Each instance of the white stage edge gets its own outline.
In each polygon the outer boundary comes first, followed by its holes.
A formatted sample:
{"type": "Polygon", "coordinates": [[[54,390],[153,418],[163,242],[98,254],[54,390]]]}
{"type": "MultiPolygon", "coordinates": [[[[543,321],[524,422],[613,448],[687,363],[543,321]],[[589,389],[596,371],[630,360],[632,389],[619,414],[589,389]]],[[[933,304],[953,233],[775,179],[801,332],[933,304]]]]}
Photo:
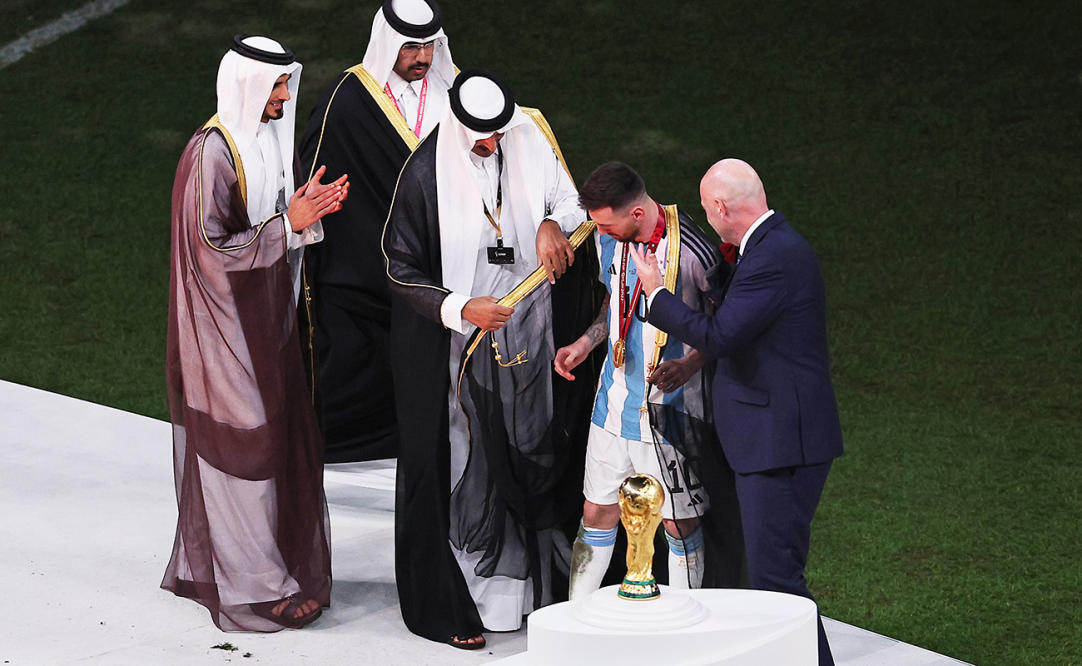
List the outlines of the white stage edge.
{"type": "MultiPolygon", "coordinates": [[[[418,638],[406,630],[399,613],[393,570],[393,461],[327,466],[325,481],[330,508],[334,581],[331,608],[310,628],[273,634],[226,634],[217,630],[202,607],[158,589],[172,545],[176,516],[169,423],[0,380],[0,587],[7,601],[4,621],[0,623],[0,662],[13,665],[71,663],[109,664],[332,663],[344,662],[423,665],[525,663],[526,631],[489,634],[486,650],[466,652],[418,638]],[[213,648],[229,642],[236,652],[213,648]]],[[[962,662],[849,625],[823,618],[839,666],[941,666],[962,662]]]]}

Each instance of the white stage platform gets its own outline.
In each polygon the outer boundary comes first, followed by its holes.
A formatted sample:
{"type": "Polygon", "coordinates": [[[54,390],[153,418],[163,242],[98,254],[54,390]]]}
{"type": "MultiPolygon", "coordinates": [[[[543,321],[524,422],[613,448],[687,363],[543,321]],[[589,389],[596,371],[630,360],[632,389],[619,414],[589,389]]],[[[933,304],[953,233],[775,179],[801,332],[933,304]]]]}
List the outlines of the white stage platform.
{"type": "MultiPolygon", "coordinates": [[[[334,583],[331,608],[312,627],[273,634],[225,634],[217,630],[202,607],[158,589],[173,541],[176,512],[169,427],[167,423],[0,380],[0,589],[5,593],[5,618],[0,624],[0,662],[13,665],[70,663],[111,664],[327,663],[424,664],[476,664],[511,657],[511,663],[522,663],[527,631],[488,635],[487,649],[468,653],[412,636],[401,622],[393,576],[393,461],[327,467],[326,486],[332,525],[334,583]],[[212,648],[228,641],[237,651],[212,648]]],[[[962,662],[824,617],[837,664],[855,666],[939,666],[962,662]]]]}

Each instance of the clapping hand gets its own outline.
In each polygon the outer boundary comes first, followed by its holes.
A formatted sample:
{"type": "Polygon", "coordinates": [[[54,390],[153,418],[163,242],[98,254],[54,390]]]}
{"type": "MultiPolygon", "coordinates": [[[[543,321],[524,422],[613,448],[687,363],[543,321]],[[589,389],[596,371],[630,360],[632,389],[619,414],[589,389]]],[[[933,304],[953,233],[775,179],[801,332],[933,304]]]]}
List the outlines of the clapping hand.
{"type": "Polygon", "coordinates": [[[339,211],[348,195],[349,185],[346,173],[331,183],[323,184],[319,182],[327,168],[322,165],[313,175],[311,179],[295,191],[290,200],[287,212],[290,223],[294,232],[300,232],[319,221],[324,216],[339,211]]]}

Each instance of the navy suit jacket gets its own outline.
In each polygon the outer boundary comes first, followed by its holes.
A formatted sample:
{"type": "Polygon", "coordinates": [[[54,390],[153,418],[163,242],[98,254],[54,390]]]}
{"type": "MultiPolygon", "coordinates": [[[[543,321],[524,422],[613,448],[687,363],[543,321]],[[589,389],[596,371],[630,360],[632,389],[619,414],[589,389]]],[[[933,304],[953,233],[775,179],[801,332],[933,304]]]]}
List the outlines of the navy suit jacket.
{"type": "Polygon", "coordinates": [[[829,374],[825,288],[818,259],[808,242],[787,224],[777,212],[761,224],[750,237],[716,313],[712,317],[692,310],[669,291],[660,291],[654,298],[647,317],[652,324],[718,361],[712,389],[715,424],[728,463],[737,473],[750,473],[779,468],[824,463],[842,454],[842,439],[836,401],[829,374]]]}

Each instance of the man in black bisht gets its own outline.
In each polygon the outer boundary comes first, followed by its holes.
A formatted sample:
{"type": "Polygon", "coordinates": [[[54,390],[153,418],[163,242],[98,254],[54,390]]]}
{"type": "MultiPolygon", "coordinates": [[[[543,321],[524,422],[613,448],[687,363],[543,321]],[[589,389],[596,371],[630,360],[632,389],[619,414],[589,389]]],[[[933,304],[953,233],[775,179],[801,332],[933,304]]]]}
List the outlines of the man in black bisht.
{"type": "Polygon", "coordinates": [[[601,301],[591,223],[587,222],[549,126],[537,110],[518,108],[507,88],[486,72],[466,71],[457,77],[441,125],[418,147],[403,167],[383,238],[392,295],[391,355],[401,436],[397,473],[396,520],[396,578],[403,617],[412,632],[470,650],[484,646],[483,630],[506,631],[520,628],[524,613],[566,597],[570,540],[581,512],[581,482],[590,407],[600,361],[594,357],[576,382],[555,381],[552,365],[556,348],[570,343],[593,318],[601,301]]]}
{"type": "Polygon", "coordinates": [[[447,92],[455,73],[438,6],[429,0],[385,0],[374,16],[371,37],[362,63],[348,69],[332,83],[312,112],[299,149],[305,178],[316,165],[327,165],[328,173],[347,173],[355,191],[340,211],[323,219],[325,242],[310,248],[305,259],[306,279],[300,313],[309,334],[305,352],[313,374],[316,408],[326,443],[325,460],[330,463],[395,457],[398,437],[387,348],[390,301],[379,243],[398,173],[407,156],[440,120],[447,103],[447,92]]]}

